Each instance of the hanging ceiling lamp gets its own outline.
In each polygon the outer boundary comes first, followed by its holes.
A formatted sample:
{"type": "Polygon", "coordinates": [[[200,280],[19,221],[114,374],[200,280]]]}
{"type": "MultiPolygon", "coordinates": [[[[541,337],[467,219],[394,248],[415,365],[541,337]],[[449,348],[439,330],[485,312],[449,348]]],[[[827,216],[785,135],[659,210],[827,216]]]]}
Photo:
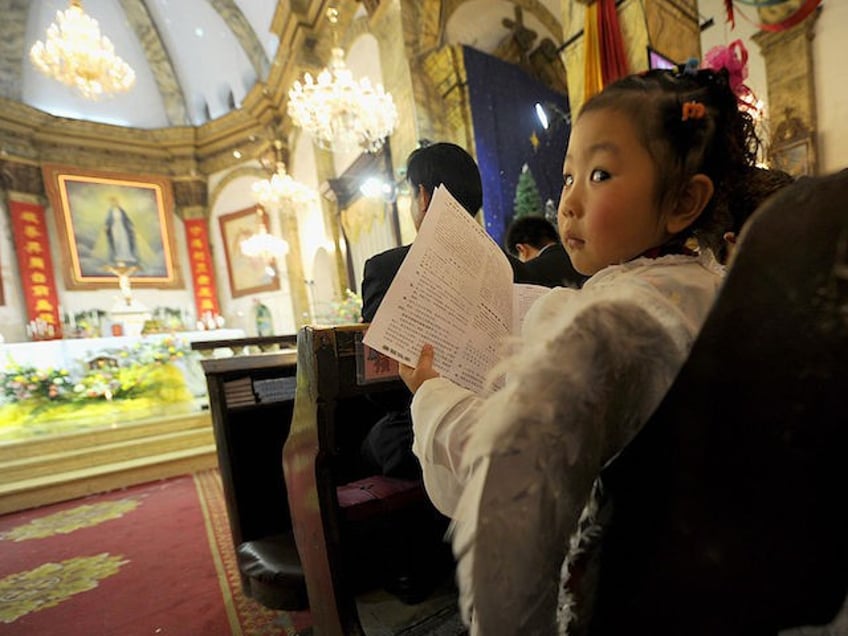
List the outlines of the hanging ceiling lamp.
{"type": "Polygon", "coordinates": [[[263,206],[277,208],[285,203],[304,204],[317,199],[317,193],[307,186],[293,179],[286,171],[285,164],[282,159],[282,152],[283,144],[279,139],[273,142],[275,153],[275,160],[273,164],[273,172],[269,178],[254,183],[252,189],[257,199],[263,206]]]}
{"type": "Polygon", "coordinates": [[[332,7],[327,10],[327,16],[332,26],[334,43],[331,53],[331,62],[318,76],[316,81],[309,73],[305,74],[303,83],[296,80],[289,92],[288,112],[294,124],[308,132],[320,147],[335,151],[348,151],[358,148],[370,152],[379,150],[396,125],[397,112],[391,96],[381,85],[372,86],[368,77],[356,81],[344,61],[344,50],[335,45],[338,10],[332,7]]]}
{"type": "Polygon", "coordinates": [[[285,257],[289,250],[288,243],[283,239],[268,232],[264,210],[261,206],[257,206],[258,226],[254,234],[240,242],[240,250],[245,256],[260,258],[265,264],[269,274],[273,276],[276,272],[271,263],[285,257]]]}
{"type": "Polygon", "coordinates": [[[56,17],[58,24],[52,23],[46,33],[46,42],[37,41],[30,51],[30,59],[39,71],[50,77],[75,88],[86,98],[95,100],[103,96],[129,90],[135,82],[135,72],[126,62],[115,54],[111,41],[100,33],[98,22],[83,12],[80,0],[71,0],[69,8],[65,12],[58,11],[56,17]]]}

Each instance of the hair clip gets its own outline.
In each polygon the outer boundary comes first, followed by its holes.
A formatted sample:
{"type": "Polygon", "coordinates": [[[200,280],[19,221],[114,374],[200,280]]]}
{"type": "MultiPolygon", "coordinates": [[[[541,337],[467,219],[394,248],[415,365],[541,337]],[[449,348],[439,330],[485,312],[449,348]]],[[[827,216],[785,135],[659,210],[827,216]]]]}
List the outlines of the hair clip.
{"type": "Polygon", "coordinates": [[[681,121],[694,120],[699,120],[705,117],[706,111],[705,106],[701,103],[694,101],[684,102],[682,106],[682,116],[681,121]]]}
{"type": "Polygon", "coordinates": [[[683,68],[682,74],[691,76],[695,76],[698,70],[699,62],[697,58],[692,57],[687,60],[683,68]]]}

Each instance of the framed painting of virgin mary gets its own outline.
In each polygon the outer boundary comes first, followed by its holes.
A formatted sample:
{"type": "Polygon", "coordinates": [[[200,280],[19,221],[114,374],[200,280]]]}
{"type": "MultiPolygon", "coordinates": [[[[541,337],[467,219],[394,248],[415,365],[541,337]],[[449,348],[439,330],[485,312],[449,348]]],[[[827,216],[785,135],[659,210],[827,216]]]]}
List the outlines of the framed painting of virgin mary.
{"type": "Polygon", "coordinates": [[[116,272],[131,267],[130,282],[135,287],[183,288],[178,262],[175,258],[173,227],[173,199],[170,182],[165,177],[128,175],[47,164],[42,169],[49,199],[53,208],[59,234],[65,281],[68,289],[96,289],[115,286],[116,272]]]}

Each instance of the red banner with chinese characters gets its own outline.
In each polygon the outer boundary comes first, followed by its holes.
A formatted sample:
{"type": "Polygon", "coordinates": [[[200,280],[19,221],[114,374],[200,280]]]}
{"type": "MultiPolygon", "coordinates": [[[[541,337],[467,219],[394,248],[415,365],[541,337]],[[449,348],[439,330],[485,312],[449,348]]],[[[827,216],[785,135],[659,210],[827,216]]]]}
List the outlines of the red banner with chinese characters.
{"type": "Polygon", "coordinates": [[[44,207],[33,203],[9,200],[14,240],[27,313],[28,331],[33,339],[57,339],[62,337],[62,325],[60,317],[56,284],[47,231],[44,207]]]}
{"type": "Polygon", "coordinates": [[[220,314],[211,253],[209,246],[208,223],[205,219],[191,219],[185,221],[186,234],[188,245],[188,251],[194,291],[197,317],[201,321],[205,315],[209,314],[214,317],[220,314]]]}

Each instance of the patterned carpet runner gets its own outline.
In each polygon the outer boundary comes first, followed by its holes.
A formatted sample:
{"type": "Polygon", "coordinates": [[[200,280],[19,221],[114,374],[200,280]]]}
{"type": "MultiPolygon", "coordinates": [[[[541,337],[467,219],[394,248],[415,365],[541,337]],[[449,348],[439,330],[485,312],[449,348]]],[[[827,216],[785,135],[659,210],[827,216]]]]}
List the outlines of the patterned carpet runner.
{"type": "Polygon", "coordinates": [[[309,612],[278,612],[266,609],[241,593],[218,471],[206,471],[193,476],[185,476],[26,511],[0,517],[0,633],[9,636],[167,635],[293,636],[309,628],[309,612]]]}

